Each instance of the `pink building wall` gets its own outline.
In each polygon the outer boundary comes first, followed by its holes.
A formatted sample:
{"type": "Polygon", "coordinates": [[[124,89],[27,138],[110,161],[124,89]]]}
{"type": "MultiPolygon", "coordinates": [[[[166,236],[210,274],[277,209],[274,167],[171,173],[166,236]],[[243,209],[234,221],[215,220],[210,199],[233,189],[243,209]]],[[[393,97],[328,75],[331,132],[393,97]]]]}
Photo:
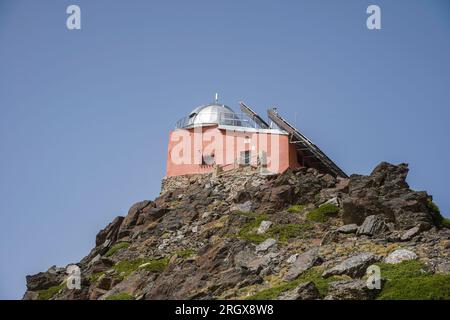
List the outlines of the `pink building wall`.
{"type": "Polygon", "coordinates": [[[176,176],[181,175],[213,172],[213,165],[202,165],[202,155],[214,155],[214,163],[220,166],[224,170],[228,170],[236,167],[236,158],[240,156],[240,152],[246,151],[250,151],[250,164],[256,167],[260,152],[265,151],[267,158],[267,169],[273,172],[278,173],[282,172],[289,168],[299,167],[295,146],[289,143],[289,137],[283,134],[235,131],[219,129],[216,125],[211,126],[206,126],[189,129],[177,129],[170,132],[170,137],[168,147],[168,153],[166,171],[166,176],[176,176]]]}

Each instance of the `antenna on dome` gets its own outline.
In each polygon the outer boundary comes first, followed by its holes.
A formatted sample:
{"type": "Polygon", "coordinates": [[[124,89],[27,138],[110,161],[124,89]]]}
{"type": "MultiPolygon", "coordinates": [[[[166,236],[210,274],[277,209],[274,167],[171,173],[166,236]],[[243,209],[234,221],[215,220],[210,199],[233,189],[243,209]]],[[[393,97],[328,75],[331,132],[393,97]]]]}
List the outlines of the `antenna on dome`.
{"type": "Polygon", "coordinates": [[[217,105],[218,101],[218,93],[215,93],[215,102],[217,105]]]}

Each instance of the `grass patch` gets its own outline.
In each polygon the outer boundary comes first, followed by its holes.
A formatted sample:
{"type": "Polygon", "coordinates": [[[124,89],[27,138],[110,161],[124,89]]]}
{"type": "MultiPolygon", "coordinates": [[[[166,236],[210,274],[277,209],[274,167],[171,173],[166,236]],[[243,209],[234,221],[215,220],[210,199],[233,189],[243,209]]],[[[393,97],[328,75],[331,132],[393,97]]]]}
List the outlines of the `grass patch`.
{"type": "Polygon", "coordinates": [[[64,281],[62,284],[55,286],[49,288],[45,290],[42,290],[38,291],[38,300],[48,300],[50,299],[61,290],[66,286],[66,282],[64,281]]]}
{"type": "Polygon", "coordinates": [[[110,248],[105,255],[107,257],[109,257],[116,253],[118,251],[122,249],[127,248],[130,246],[130,243],[126,242],[119,242],[110,248]]]}
{"type": "Polygon", "coordinates": [[[334,276],[326,279],[321,277],[322,269],[319,267],[315,267],[305,272],[296,279],[288,282],[285,281],[275,286],[261,291],[252,296],[247,298],[247,300],[275,300],[282,292],[293,289],[301,283],[305,283],[311,281],[315,284],[319,292],[322,297],[326,296],[328,291],[328,287],[330,282],[336,281],[341,279],[340,277],[334,276]]]}
{"type": "Polygon", "coordinates": [[[423,265],[417,260],[407,261],[397,264],[379,264],[381,271],[381,275],[383,279],[387,280],[380,293],[377,299],[384,300],[446,300],[450,299],[450,275],[431,274],[424,271],[423,265]]]}
{"type": "Polygon", "coordinates": [[[277,238],[279,242],[287,242],[289,239],[297,237],[304,231],[313,228],[309,223],[305,224],[293,224],[277,225],[273,226],[263,234],[257,234],[256,232],[262,221],[268,220],[268,216],[264,214],[246,213],[245,215],[254,219],[246,224],[239,230],[237,237],[254,243],[260,243],[264,241],[269,238],[277,238]]]}
{"type": "Polygon", "coordinates": [[[183,249],[185,250],[180,250],[175,252],[177,255],[178,256],[184,259],[188,258],[196,254],[196,251],[193,249],[183,249]]]}
{"type": "Polygon", "coordinates": [[[450,219],[446,218],[442,215],[440,210],[438,206],[429,198],[428,199],[427,205],[430,210],[435,214],[437,222],[440,226],[450,229],[450,219]]]}
{"type": "Polygon", "coordinates": [[[301,205],[298,204],[290,206],[287,210],[287,212],[292,213],[299,213],[303,211],[305,207],[305,205],[301,205]]]}
{"type": "Polygon", "coordinates": [[[322,223],[327,221],[330,215],[333,215],[339,212],[339,208],[336,206],[332,204],[324,204],[313,210],[307,213],[306,218],[311,221],[317,222],[321,222],[322,223]]]}
{"type": "Polygon", "coordinates": [[[131,295],[127,293],[123,292],[115,295],[108,296],[105,300],[135,300],[135,298],[131,295]]]}
{"type": "Polygon", "coordinates": [[[118,274],[117,278],[124,279],[130,275],[134,272],[140,267],[145,270],[157,273],[160,273],[164,271],[168,264],[169,260],[168,258],[164,258],[160,259],[143,259],[127,260],[118,262],[113,268],[118,274]]]}
{"type": "Polygon", "coordinates": [[[313,227],[309,224],[288,224],[286,225],[277,225],[268,230],[267,234],[269,237],[273,237],[278,238],[278,242],[284,243],[288,241],[289,239],[298,237],[299,236],[305,231],[310,229],[313,227]]]}

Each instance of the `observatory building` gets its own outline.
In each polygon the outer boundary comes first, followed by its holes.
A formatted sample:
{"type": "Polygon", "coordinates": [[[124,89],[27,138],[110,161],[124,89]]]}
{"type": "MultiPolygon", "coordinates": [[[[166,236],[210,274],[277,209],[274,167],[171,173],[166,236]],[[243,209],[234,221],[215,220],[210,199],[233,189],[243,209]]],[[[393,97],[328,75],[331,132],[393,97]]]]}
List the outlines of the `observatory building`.
{"type": "Polygon", "coordinates": [[[347,177],[345,173],[314,144],[278,114],[275,108],[268,110],[268,122],[255,113],[246,103],[240,102],[241,113],[236,113],[229,107],[218,102],[216,94],[216,102],[195,108],[189,115],[179,120],[174,130],[170,132],[167,163],[166,176],[176,176],[224,171],[243,166],[250,166],[261,169],[264,173],[281,173],[289,168],[312,167],[334,176],[347,177]]]}

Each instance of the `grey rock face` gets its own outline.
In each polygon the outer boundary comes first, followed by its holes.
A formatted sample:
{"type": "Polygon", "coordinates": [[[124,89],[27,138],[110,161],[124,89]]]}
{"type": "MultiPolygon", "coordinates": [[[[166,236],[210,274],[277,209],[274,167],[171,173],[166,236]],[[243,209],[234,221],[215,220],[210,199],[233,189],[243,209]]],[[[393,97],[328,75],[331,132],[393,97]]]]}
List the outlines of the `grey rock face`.
{"type": "Polygon", "coordinates": [[[366,269],[371,265],[379,260],[377,256],[372,253],[362,253],[355,256],[349,258],[340,263],[334,267],[325,271],[322,276],[326,278],[335,275],[347,275],[354,278],[361,277],[366,273],[366,269]]]}
{"type": "Polygon", "coordinates": [[[358,229],[357,231],[357,235],[364,235],[373,236],[380,235],[388,231],[389,229],[382,216],[376,215],[371,215],[366,218],[363,223],[358,229]]]}
{"type": "Polygon", "coordinates": [[[305,271],[321,262],[321,259],[318,254],[318,248],[314,248],[299,255],[288,271],[284,277],[284,280],[288,281],[292,280],[296,278],[305,271]]]}

